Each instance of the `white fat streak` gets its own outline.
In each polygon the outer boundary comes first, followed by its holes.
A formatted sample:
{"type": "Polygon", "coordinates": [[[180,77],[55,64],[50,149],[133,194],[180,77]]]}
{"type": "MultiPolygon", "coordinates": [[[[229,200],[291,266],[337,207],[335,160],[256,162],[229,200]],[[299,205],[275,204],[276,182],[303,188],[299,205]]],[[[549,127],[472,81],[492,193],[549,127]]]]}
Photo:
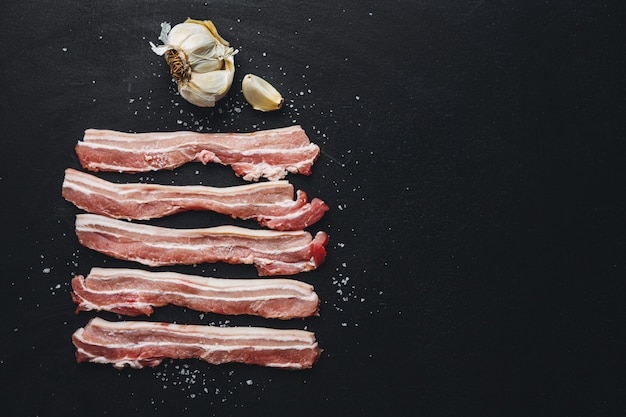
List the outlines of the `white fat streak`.
{"type": "MultiPolygon", "coordinates": [[[[306,350],[316,346],[314,344],[293,344],[271,345],[256,345],[249,343],[244,343],[233,345],[222,345],[213,340],[208,343],[197,343],[175,342],[165,341],[153,342],[113,343],[100,344],[80,338],[82,341],[89,344],[102,346],[113,349],[121,349],[131,347],[134,349],[156,346],[163,347],[179,347],[181,346],[199,348],[207,352],[222,351],[230,351],[239,350],[243,348],[250,348],[254,350],[261,351],[286,350],[306,350]]],[[[235,339],[219,338],[225,340],[233,340],[235,339]]],[[[268,339],[273,341],[275,339],[268,339]]]]}
{"type": "MultiPolygon", "coordinates": [[[[313,293],[302,293],[299,288],[291,287],[262,287],[255,290],[272,290],[272,293],[253,296],[243,296],[237,293],[245,292],[251,290],[244,287],[240,288],[227,288],[216,290],[198,286],[188,285],[189,287],[203,289],[201,290],[219,292],[220,295],[191,294],[187,292],[179,291],[168,291],[168,295],[205,300],[228,301],[236,301],[240,302],[247,301],[253,301],[277,299],[290,299],[297,298],[306,301],[314,301],[318,297],[313,293]],[[292,290],[299,294],[288,293],[284,292],[292,290]]],[[[95,290],[88,288],[86,289],[91,293],[106,295],[114,295],[131,294],[135,295],[142,294],[155,294],[160,295],[164,292],[159,289],[138,289],[134,288],[119,290],[95,290]]],[[[152,305],[149,303],[137,303],[117,303],[111,305],[130,305],[134,306],[141,305],[152,305]]]]}
{"type": "Polygon", "coordinates": [[[138,168],[134,166],[130,166],[115,164],[109,164],[101,162],[96,162],[91,161],[87,165],[91,170],[113,172],[139,172],[154,171],[161,170],[167,168],[151,167],[147,166],[138,168]]]}
{"type": "MultiPolygon", "coordinates": [[[[311,237],[310,233],[303,231],[280,231],[261,229],[250,229],[232,225],[228,225],[197,229],[174,229],[150,225],[133,223],[125,221],[108,218],[104,216],[93,214],[78,214],[76,217],[76,229],[82,231],[90,232],[107,233],[116,236],[126,236],[130,233],[153,236],[183,238],[196,237],[206,235],[230,235],[248,238],[271,239],[283,236],[289,236],[299,238],[305,236],[311,237]],[[121,231],[121,233],[110,230],[102,230],[102,228],[115,229],[121,231]]],[[[181,247],[174,244],[172,247],[181,247]]]]}
{"type": "MultiPolygon", "coordinates": [[[[313,289],[312,285],[297,280],[277,278],[273,279],[226,279],[189,275],[171,272],[153,272],[133,269],[111,268],[92,268],[86,280],[94,279],[103,280],[115,280],[119,278],[132,278],[156,282],[164,282],[183,285],[189,287],[201,290],[206,290],[220,292],[236,292],[258,290],[293,291],[297,292],[305,296],[309,295],[313,289]]],[[[105,291],[99,291],[99,293],[110,293],[105,291]]],[[[118,291],[111,291],[112,294],[118,291]]]]}
{"type": "MultiPolygon", "coordinates": [[[[81,298],[80,307],[87,310],[91,310],[102,311],[100,310],[108,311],[122,307],[126,307],[134,309],[147,308],[151,308],[154,306],[150,303],[134,302],[122,302],[110,304],[95,304],[86,300],[81,298]]],[[[98,293],[104,293],[103,291],[98,293]]]]}
{"type": "MultiPolygon", "coordinates": [[[[197,198],[214,196],[235,196],[240,195],[244,196],[252,192],[266,191],[276,189],[284,189],[284,199],[265,204],[286,207],[293,205],[294,200],[285,198],[293,195],[293,186],[286,180],[248,184],[226,187],[217,187],[193,185],[173,186],[154,184],[133,183],[119,184],[109,182],[92,175],[68,169],[63,183],[63,188],[72,189],[86,195],[111,193],[123,196],[130,201],[135,202],[158,200],[161,193],[170,193],[175,194],[177,198],[197,198]],[[128,194],[145,193],[139,198],[127,198],[128,194]]],[[[228,207],[248,206],[250,202],[228,203],[228,207]]]]}
{"type": "Polygon", "coordinates": [[[189,131],[159,132],[129,133],[103,129],[85,129],[83,141],[89,142],[106,141],[131,142],[137,143],[141,141],[154,142],[152,141],[165,140],[181,137],[185,138],[190,136],[199,137],[205,137],[209,138],[213,137],[217,139],[221,137],[226,136],[233,138],[254,138],[260,136],[274,137],[280,135],[303,130],[300,125],[294,125],[285,127],[245,133],[223,133],[213,132],[201,133],[189,131]]]}
{"type": "MultiPolygon", "coordinates": [[[[191,250],[196,251],[201,250],[204,248],[213,248],[218,246],[209,244],[205,245],[201,245],[196,243],[191,243],[187,244],[183,243],[144,242],[141,242],[144,246],[156,249],[169,250],[191,250]]],[[[307,247],[307,245],[297,247],[281,248],[274,250],[263,250],[255,249],[253,252],[261,253],[267,256],[278,254],[286,254],[298,252],[307,247]]],[[[237,258],[244,264],[251,264],[260,259],[253,254],[249,254],[251,255],[243,258],[237,258]]],[[[125,234],[112,234],[111,232],[110,236],[119,237],[127,237],[125,234]]],[[[294,262],[290,262],[289,265],[298,265],[294,262]]],[[[93,232],[102,233],[102,232],[94,229],[93,232]]],[[[138,257],[137,260],[142,260],[145,258],[138,257]]],[[[148,266],[158,266],[158,264],[150,265],[148,266]]]]}
{"type": "MultiPolygon", "coordinates": [[[[204,144],[201,142],[188,142],[190,141],[169,146],[157,146],[157,144],[148,148],[125,148],[118,146],[103,143],[93,142],[82,142],[81,146],[93,149],[112,150],[122,150],[126,149],[129,153],[152,153],[165,154],[178,151],[198,146],[204,144]]],[[[295,147],[289,147],[289,143],[287,147],[268,147],[270,146],[257,147],[247,150],[232,150],[240,154],[247,156],[281,154],[295,154],[317,149],[319,147],[316,144],[310,143],[305,146],[295,147]]],[[[207,144],[207,150],[211,150],[211,144],[207,144]]],[[[230,152],[228,149],[226,152],[230,152]]]]}
{"type": "Polygon", "coordinates": [[[86,326],[91,326],[98,327],[105,330],[120,331],[125,331],[148,330],[154,334],[164,333],[165,334],[179,334],[185,336],[190,336],[216,338],[231,341],[240,339],[255,340],[270,340],[275,342],[294,343],[306,343],[310,346],[315,344],[315,337],[313,333],[305,330],[287,329],[279,329],[259,327],[221,327],[202,325],[186,325],[167,323],[136,321],[132,321],[110,322],[95,316],[86,326]]]}
{"type": "Polygon", "coordinates": [[[301,153],[305,151],[314,150],[319,148],[316,144],[310,143],[308,145],[295,148],[269,148],[265,147],[261,148],[256,148],[248,150],[244,150],[240,152],[242,155],[249,156],[260,155],[277,154],[275,153],[286,154],[301,153]]]}
{"type": "MultiPolygon", "coordinates": [[[[97,142],[101,141],[122,142],[134,142],[132,143],[150,142],[164,140],[168,140],[176,138],[184,138],[190,136],[195,136],[196,132],[186,131],[160,132],[153,132],[131,133],[105,129],[88,129],[84,131],[83,142],[97,142]]],[[[208,133],[208,135],[213,135],[213,133],[208,133]]]]}
{"type": "MultiPolygon", "coordinates": [[[[191,294],[183,292],[172,291],[168,291],[168,295],[179,296],[189,298],[205,300],[246,302],[259,301],[264,301],[278,299],[292,299],[297,298],[304,301],[314,301],[318,298],[313,294],[295,296],[294,294],[276,293],[254,296],[243,296],[235,294],[238,290],[228,290],[223,292],[231,293],[226,296],[207,295],[191,294]]],[[[161,290],[138,290],[134,289],[124,290],[100,291],[95,291],[90,289],[89,292],[105,295],[140,294],[162,294],[161,290]]],[[[147,303],[134,302],[130,303],[121,302],[107,305],[97,305],[90,303],[83,303],[83,305],[98,306],[91,309],[105,309],[106,306],[130,306],[134,307],[143,306],[149,306],[153,304],[147,303]]]]}

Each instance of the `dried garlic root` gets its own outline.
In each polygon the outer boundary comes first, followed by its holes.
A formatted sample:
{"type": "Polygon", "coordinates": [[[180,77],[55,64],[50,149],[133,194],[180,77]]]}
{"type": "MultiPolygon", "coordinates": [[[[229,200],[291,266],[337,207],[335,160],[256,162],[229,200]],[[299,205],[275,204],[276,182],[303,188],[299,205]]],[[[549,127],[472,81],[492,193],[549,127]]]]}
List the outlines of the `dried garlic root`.
{"type": "Polygon", "coordinates": [[[170,72],[178,86],[178,90],[182,97],[191,103],[201,107],[214,107],[216,102],[225,96],[231,87],[234,75],[234,56],[238,51],[230,47],[229,43],[219,35],[213,23],[209,20],[203,21],[188,19],[183,23],[178,24],[172,28],[168,22],[161,23],[161,33],[159,38],[164,44],[158,46],[150,42],[153,51],[160,56],[164,56],[170,68],[170,72]]]}
{"type": "Polygon", "coordinates": [[[268,82],[258,76],[251,74],[247,74],[242,81],[242,91],[244,96],[247,101],[254,109],[262,111],[271,111],[280,109],[284,102],[284,100],[280,93],[268,82]]]}

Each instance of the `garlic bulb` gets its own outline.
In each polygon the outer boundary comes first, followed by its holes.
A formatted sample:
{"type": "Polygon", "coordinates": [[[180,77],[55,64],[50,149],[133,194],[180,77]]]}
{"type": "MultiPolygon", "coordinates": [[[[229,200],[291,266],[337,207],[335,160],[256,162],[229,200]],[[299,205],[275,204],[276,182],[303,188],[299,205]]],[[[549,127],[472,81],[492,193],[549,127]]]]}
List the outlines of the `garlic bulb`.
{"type": "Polygon", "coordinates": [[[253,74],[248,74],[243,78],[242,85],[242,91],[244,96],[247,101],[254,109],[262,111],[271,111],[280,109],[284,102],[284,100],[280,93],[267,81],[253,74]]]}
{"type": "Polygon", "coordinates": [[[201,107],[214,107],[216,101],[225,96],[232,84],[234,73],[234,56],[238,51],[230,47],[229,43],[219,35],[214,25],[210,20],[202,21],[188,19],[172,28],[168,22],[161,23],[161,33],[159,38],[164,44],[158,46],[150,42],[153,51],[160,56],[164,56],[170,68],[170,72],[177,84],[179,92],[183,98],[191,103],[201,107]]]}

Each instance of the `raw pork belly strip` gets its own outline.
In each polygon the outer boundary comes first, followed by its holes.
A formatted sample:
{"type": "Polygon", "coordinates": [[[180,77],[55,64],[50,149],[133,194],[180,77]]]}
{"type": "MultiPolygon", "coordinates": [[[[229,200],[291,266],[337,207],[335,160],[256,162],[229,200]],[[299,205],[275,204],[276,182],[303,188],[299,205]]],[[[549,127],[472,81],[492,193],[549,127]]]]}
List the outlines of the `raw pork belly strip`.
{"type": "Polygon", "coordinates": [[[315,269],[325,260],[328,235],[322,231],[318,232],[314,238],[307,231],[289,231],[257,230],[231,226],[222,226],[199,229],[174,229],[117,220],[94,214],[79,214],[76,218],[76,232],[79,242],[87,247],[116,258],[134,261],[150,266],[159,266],[181,264],[193,265],[202,263],[225,262],[232,264],[254,264],[260,276],[279,275],[291,275],[315,269]]]}
{"type": "Polygon", "coordinates": [[[153,312],[153,308],[172,304],[204,312],[232,315],[246,314],[279,319],[301,318],[318,315],[319,298],[311,285],[296,280],[275,278],[269,279],[226,279],[210,278],[167,272],[152,272],[134,269],[92,268],[86,279],[79,274],[72,279],[72,299],[78,304],[77,311],[108,311],[124,315],[135,316],[143,314],[149,315],[153,312]]]}
{"type": "Polygon", "coordinates": [[[109,130],[87,129],[83,138],[76,146],[76,152],[82,166],[93,171],[142,172],[166,169],[173,169],[188,162],[217,163],[231,166],[235,173],[250,181],[265,177],[271,180],[283,178],[288,172],[310,175],[312,166],[319,154],[319,147],[311,142],[302,127],[296,126],[246,133],[201,133],[186,131],[172,132],[126,133],[109,130]]]}
{"type": "Polygon", "coordinates": [[[241,219],[254,219],[261,225],[278,230],[301,230],[318,221],[329,208],[322,200],[315,198],[309,203],[305,192],[298,190],[295,202],[293,185],[286,181],[275,181],[220,188],[204,186],[172,186],[148,184],[119,184],[108,182],[93,175],[68,168],[65,172],[65,176],[62,188],[63,197],[85,211],[110,217],[132,220],[144,220],[161,217],[188,210],[209,210],[241,219]]]}
{"type": "Polygon", "coordinates": [[[84,328],[80,328],[73,334],[72,339],[76,349],[76,362],[108,363],[119,369],[128,366],[135,368],[152,367],[158,366],[164,358],[181,359],[197,358],[212,364],[235,362],[290,369],[298,369],[311,368],[318,358],[320,353],[314,334],[303,330],[287,330],[247,327],[232,327],[228,328],[202,325],[183,325],[166,323],[133,321],[109,322],[99,318],[94,318],[84,328]]]}

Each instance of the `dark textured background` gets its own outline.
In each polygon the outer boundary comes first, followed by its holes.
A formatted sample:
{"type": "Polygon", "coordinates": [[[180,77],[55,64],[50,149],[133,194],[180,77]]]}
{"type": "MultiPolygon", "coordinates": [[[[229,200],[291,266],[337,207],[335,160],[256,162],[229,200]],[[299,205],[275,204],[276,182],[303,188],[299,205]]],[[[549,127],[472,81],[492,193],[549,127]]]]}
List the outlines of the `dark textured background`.
{"type": "MultiPolygon", "coordinates": [[[[624,288],[625,266],[624,205],[625,112],[624,15],[622,8],[603,1],[347,1],[325,2],[249,1],[62,1],[4,1],[1,13],[2,143],[0,177],[2,212],[0,368],[2,414],[14,416],[160,415],[407,415],[423,416],[512,415],[597,416],[624,415],[624,288]],[[134,266],[79,247],[73,232],[75,208],[60,197],[64,167],[79,167],[73,148],[87,127],[139,132],[159,130],[246,131],[300,123],[322,150],[311,177],[288,176],[296,186],[326,201],[332,210],[311,230],[325,230],[332,236],[325,265],[298,278],[314,284],[322,300],[321,317],[280,323],[248,317],[223,317],[171,307],[160,309],[149,319],[193,323],[307,328],[315,332],[324,354],[312,371],[292,372],[241,365],[211,366],[199,361],[168,361],[156,369],[118,371],[106,365],[76,364],[70,335],[96,314],[75,313],[68,286],[73,273],[86,274],[91,266],[134,266]],[[177,95],[162,58],[152,54],[147,42],[157,42],[162,20],[178,23],[188,17],[213,20],[225,39],[238,49],[236,79],[228,96],[214,110],[192,107],[177,95]],[[242,100],[240,81],[250,71],[271,81],[286,97],[286,108],[273,114],[256,113],[242,100]]],[[[137,175],[101,174],[110,180],[219,185],[242,183],[226,167],[191,164],[171,172],[137,175]]],[[[182,227],[221,225],[230,220],[214,214],[186,213],[155,222],[182,227]]],[[[253,267],[217,264],[172,269],[204,275],[254,277],[253,267]]]]}

